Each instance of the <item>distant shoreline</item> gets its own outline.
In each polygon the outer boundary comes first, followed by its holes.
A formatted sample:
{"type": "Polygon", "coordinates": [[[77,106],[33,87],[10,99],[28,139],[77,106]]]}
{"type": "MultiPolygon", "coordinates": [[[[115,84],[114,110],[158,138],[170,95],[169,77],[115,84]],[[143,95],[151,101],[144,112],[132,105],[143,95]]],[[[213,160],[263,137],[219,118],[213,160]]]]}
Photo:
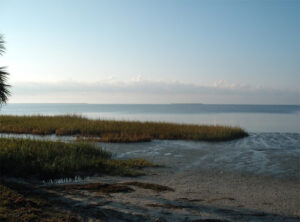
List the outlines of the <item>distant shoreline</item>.
{"type": "Polygon", "coordinates": [[[74,104],[75,105],[175,105],[207,105],[233,106],[300,106],[300,104],[247,104],[245,103],[241,104],[227,103],[229,104],[215,103],[169,103],[88,103],[84,102],[80,103],[64,102],[59,103],[53,102],[54,103],[50,102],[45,103],[41,102],[26,103],[22,102],[12,102],[14,103],[9,102],[6,104],[1,105],[3,106],[16,104],[18,105],[25,104],[23,105],[39,104],[43,104],[48,105],[46,104],[53,105],[63,105],[65,104],[70,105],[74,104]]]}

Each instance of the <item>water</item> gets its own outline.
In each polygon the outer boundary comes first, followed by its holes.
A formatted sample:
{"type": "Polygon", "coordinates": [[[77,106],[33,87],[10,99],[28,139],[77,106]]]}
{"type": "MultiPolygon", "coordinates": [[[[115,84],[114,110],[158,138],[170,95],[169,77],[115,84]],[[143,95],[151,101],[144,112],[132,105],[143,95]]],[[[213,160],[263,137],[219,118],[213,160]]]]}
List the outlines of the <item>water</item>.
{"type": "MultiPolygon", "coordinates": [[[[113,152],[115,158],[144,158],[157,163],[166,163],[176,172],[193,168],[201,170],[210,169],[268,175],[285,178],[293,178],[300,179],[300,106],[262,105],[222,105],[188,104],[153,105],[104,105],[82,104],[10,104],[2,107],[1,114],[26,115],[40,114],[47,115],[70,114],[79,114],[91,118],[150,121],[162,121],[199,124],[216,124],[240,126],[250,132],[250,136],[242,139],[226,142],[215,142],[177,141],[157,140],[145,143],[125,144],[98,143],[105,149],[113,152]]],[[[53,135],[43,137],[28,135],[12,135],[2,134],[0,136],[25,137],[50,140],[72,141],[75,137],[57,137],[53,135]]]]}
{"type": "Polygon", "coordinates": [[[219,124],[224,125],[239,126],[250,132],[293,132],[300,133],[300,105],[219,105],[197,104],[144,104],[142,105],[118,104],[33,104],[9,104],[2,107],[1,114],[22,115],[32,115],[39,114],[48,115],[71,114],[76,114],[95,119],[99,118],[104,119],[130,120],[151,121],[163,121],[179,123],[206,124],[214,125],[219,124]]]}
{"type": "Polygon", "coordinates": [[[102,147],[115,153],[115,158],[146,158],[151,161],[162,164],[166,164],[174,170],[174,173],[184,170],[195,169],[203,170],[232,171],[241,173],[260,174],[282,178],[287,178],[300,179],[300,134],[294,133],[251,133],[250,136],[242,139],[225,142],[220,142],[214,143],[210,142],[188,141],[172,141],[160,140],[144,143],[139,143],[134,145],[130,144],[109,144],[101,143],[102,147]]]}

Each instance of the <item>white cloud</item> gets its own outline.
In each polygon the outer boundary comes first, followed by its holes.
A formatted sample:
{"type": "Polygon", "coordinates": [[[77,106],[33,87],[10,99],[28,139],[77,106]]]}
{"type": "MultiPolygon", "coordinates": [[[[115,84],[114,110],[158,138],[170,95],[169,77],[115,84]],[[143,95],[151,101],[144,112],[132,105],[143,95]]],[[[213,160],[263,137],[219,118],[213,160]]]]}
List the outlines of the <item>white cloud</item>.
{"type": "Polygon", "coordinates": [[[106,80],[95,82],[62,81],[58,82],[17,82],[13,83],[11,102],[76,102],[99,103],[161,103],[184,102],[222,103],[267,104],[300,104],[300,91],[287,89],[270,89],[264,88],[258,85],[253,86],[241,83],[230,83],[224,80],[218,81],[209,86],[184,83],[176,81],[149,81],[145,80],[139,75],[134,78],[130,81],[120,81],[112,76],[106,80]]]}

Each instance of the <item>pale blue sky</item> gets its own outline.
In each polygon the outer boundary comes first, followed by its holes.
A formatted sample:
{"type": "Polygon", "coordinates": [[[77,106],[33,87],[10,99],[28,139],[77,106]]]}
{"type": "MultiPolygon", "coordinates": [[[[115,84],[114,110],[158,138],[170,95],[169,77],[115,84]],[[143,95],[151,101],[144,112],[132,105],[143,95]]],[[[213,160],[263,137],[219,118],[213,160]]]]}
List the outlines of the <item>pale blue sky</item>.
{"type": "Polygon", "coordinates": [[[132,1],[68,0],[0,0],[0,33],[5,35],[7,53],[0,59],[0,65],[8,66],[13,93],[10,102],[79,102],[102,103],[158,103],[181,102],[231,103],[300,103],[300,0],[269,1],[259,0],[240,1],[212,0],[203,1],[199,0],[138,0],[132,1]]]}

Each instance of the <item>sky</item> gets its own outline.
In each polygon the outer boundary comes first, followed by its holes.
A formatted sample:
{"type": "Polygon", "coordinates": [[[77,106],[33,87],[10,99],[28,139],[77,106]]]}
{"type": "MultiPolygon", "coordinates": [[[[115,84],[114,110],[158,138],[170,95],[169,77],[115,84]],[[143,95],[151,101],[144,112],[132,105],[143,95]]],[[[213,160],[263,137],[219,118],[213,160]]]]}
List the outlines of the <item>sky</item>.
{"type": "Polygon", "coordinates": [[[0,0],[0,31],[6,42],[6,52],[0,59],[0,66],[6,66],[10,74],[9,82],[12,86],[9,103],[193,103],[224,104],[300,104],[300,0],[125,0],[43,0],[0,0]]]}

